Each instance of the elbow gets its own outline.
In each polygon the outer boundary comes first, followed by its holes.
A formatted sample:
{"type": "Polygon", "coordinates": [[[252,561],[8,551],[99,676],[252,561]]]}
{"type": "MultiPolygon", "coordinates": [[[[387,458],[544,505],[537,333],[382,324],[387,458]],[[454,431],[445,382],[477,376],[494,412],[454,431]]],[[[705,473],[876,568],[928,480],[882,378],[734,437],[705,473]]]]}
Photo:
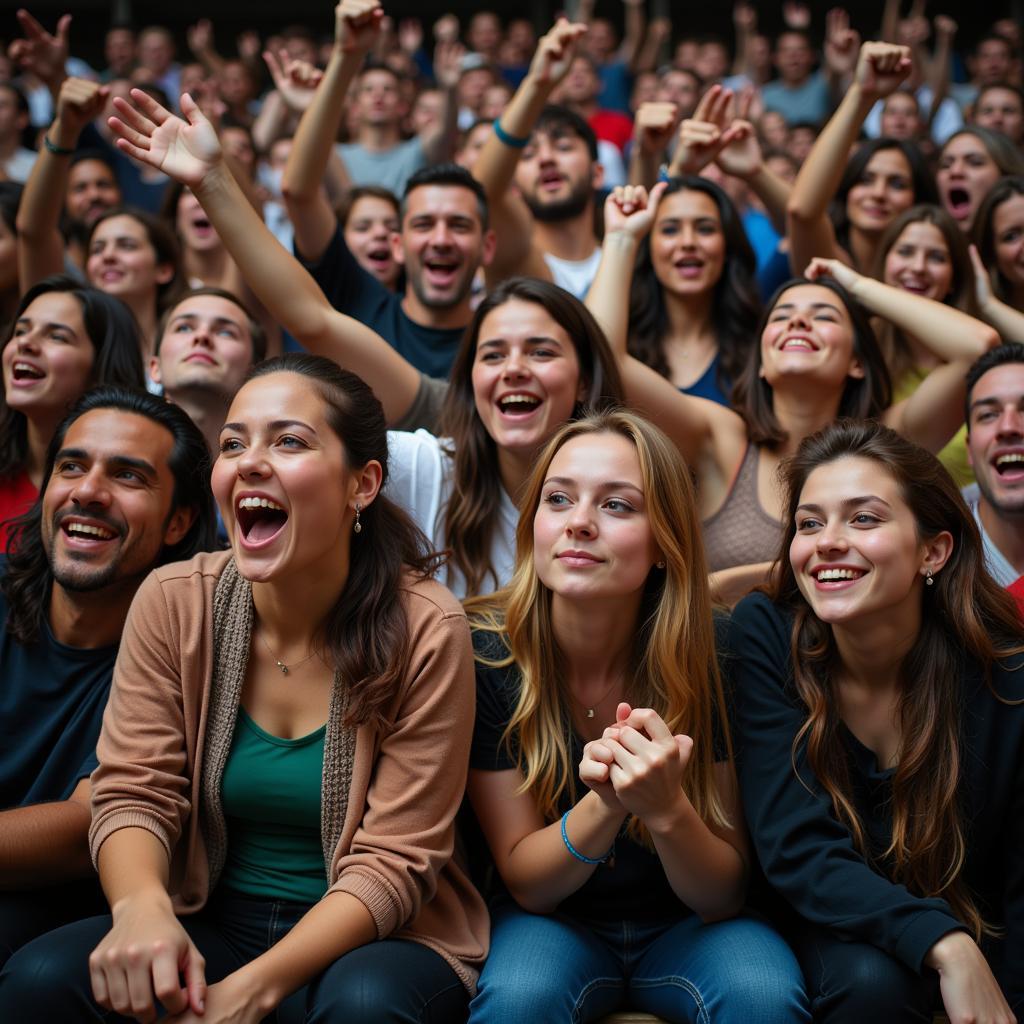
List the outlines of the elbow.
{"type": "Polygon", "coordinates": [[[508,884],[509,893],[520,908],[529,913],[540,915],[547,915],[552,913],[557,909],[559,901],[544,898],[542,894],[526,889],[521,886],[508,884]]]}
{"type": "Polygon", "coordinates": [[[810,209],[808,203],[800,196],[795,193],[790,196],[786,206],[786,215],[788,224],[804,225],[816,217],[816,211],[810,209]]]}
{"type": "Polygon", "coordinates": [[[1002,344],[1002,338],[999,332],[993,326],[985,325],[984,329],[980,332],[979,345],[977,356],[980,356],[1002,344]]]}
{"type": "Polygon", "coordinates": [[[292,207],[300,207],[309,204],[313,198],[313,194],[311,190],[296,186],[292,180],[286,176],[282,179],[281,186],[281,194],[287,209],[290,211],[292,207]]]}
{"type": "Polygon", "coordinates": [[[703,924],[710,924],[730,919],[739,915],[745,906],[745,890],[740,888],[733,894],[731,899],[717,902],[712,906],[694,909],[703,924]]]}

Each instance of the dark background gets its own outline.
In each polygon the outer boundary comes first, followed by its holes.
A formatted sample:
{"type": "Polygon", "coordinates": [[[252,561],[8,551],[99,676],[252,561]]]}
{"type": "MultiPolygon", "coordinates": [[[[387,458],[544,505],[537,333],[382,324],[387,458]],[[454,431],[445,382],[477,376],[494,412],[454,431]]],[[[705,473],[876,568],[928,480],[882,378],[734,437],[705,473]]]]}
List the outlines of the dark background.
{"type": "MultiPolygon", "coordinates": [[[[137,27],[159,23],[172,29],[178,41],[179,59],[189,60],[184,35],[186,26],[204,16],[214,20],[217,48],[226,56],[234,55],[234,38],[241,29],[255,28],[264,36],[286,25],[299,21],[326,35],[333,31],[333,4],[327,0],[247,0],[231,3],[220,0],[175,0],[171,3],[148,0],[43,0],[28,7],[52,32],[60,14],[68,10],[73,14],[72,53],[89,61],[98,71],[102,66],[102,35],[113,20],[127,20],[137,27]]],[[[479,4],[385,0],[385,11],[397,18],[414,15],[428,22],[451,10],[465,22],[477,9],[496,9],[505,19],[528,16],[542,33],[551,22],[555,13],[571,5],[550,0],[486,0],[479,4]]],[[[648,16],[667,14],[674,19],[676,38],[684,34],[718,33],[732,44],[731,0],[648,0],[648,16]]],[[[1020,21],[1024,16],[1024,0],[944,0],[926,7],[930,18],[940,13],[951,15],[960,25],[955,47],[962,52],[998,18],[1014,16],[1020,21]]],[[[874,36],[881,17],[882,0],[846,0],[855,26],[866,39],[874,36]]],[[[0,38],[5,44],[19,34],[14,12],[18,4],[4,0],[0,8],[0,38]]],[[[782,27],[781,3],[756,3],[763,29],[772,34],[782,27]]],[[[596,13],[622,24],[622,4],[611,0],[598,0],[596,13]]],[[[813,3],[812,32],[820,38],[826,11],[836,3],[813,3]]]]}

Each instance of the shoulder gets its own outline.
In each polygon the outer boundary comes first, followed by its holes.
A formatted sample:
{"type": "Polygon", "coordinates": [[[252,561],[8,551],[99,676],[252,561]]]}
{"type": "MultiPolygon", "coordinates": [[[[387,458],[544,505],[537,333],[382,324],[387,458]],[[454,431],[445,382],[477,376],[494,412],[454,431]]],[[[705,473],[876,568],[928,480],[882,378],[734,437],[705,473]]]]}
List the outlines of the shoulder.
{"type": "Polygon", "coordinates": [[[410,620],[410,624],[424,622],[430,623],[445,619],[450,619],[466,624],[466,616],[463,607],[448,588],[433,578],[421,578],[409,570],[404,576],[400,586],[403,602],[410,620]]]}
{"type": "Polygon", "coordinates": [[[793,619],[792,612],[773,602],[765,593],[755,592],[743,598],[735,607],[729,619],[728,632],[731,636],[753,633],[762,633],[772,635],[783,635],[788,638],[793,619]]]}
{"type": "Polygon", "coordinates": [[[230,550],[198,553],[191,560],[170,563],[153,570],[140,587],[133,603],[134,615],[144,614],[158,606],[179,614],[201,615],[206,603],[202,595],[208,595],[211,599],[221,575],[231,556],[230,550]]]}

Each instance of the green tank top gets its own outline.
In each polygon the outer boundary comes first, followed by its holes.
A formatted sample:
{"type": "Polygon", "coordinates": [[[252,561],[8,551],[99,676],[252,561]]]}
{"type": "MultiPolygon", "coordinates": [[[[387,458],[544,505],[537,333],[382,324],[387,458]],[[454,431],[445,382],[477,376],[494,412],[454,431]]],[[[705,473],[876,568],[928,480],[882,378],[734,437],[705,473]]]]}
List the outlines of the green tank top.
{"type": "Polygon", "coordinates": [[[240,708],[223,775],[221,796],[228,829],[227,856],[220,883],[238,892],[260,898],[313,903],[321,898],[328,887],[321,836],[321,791],[326,724],[303,738],[285,739],[267,733],[240,708]]]}

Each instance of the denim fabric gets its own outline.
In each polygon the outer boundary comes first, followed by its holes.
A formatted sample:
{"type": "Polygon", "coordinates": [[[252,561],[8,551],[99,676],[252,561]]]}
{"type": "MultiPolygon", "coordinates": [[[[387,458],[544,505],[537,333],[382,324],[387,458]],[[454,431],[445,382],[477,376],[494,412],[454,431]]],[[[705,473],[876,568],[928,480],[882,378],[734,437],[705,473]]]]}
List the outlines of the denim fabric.
{"type": "MultiPolygon", "coordinates": [[[[468,994],[450,966],[435,952],[417,943],[400,940],[381,940],[351,951],[283,1002],[267,1021],[284,1024],[448,1024],[464,1020],[468,994]]],[[[92,1000],[87,958],[111,927],[110,916],[83,920],[50,932],[25,946],[9,960],[0,977],[0,1021],[114,1022],[130,1020],[102,1010],[92,1000]]],[[[221,890],[200,913],[180,920],[206,961],[206,978],[210,985],[257,957],[286,935],[310,907],[303,904],[252,899],[221,890]]]]}
{"type": "Polygon", "coordinates": [[[768,925],[747,916],[704,926],[696,915],[675,923],[587,923],[562,914],[535,915],[504,903],[492,912],[491,951],[481,976],[478,994],[470,1005],[470,1024],[510,1024],[530,1020],[584,1024],[625,1006],[685,1024],[805,1024],[811,1020],[799,967],[787,943],[768,925]]]}

